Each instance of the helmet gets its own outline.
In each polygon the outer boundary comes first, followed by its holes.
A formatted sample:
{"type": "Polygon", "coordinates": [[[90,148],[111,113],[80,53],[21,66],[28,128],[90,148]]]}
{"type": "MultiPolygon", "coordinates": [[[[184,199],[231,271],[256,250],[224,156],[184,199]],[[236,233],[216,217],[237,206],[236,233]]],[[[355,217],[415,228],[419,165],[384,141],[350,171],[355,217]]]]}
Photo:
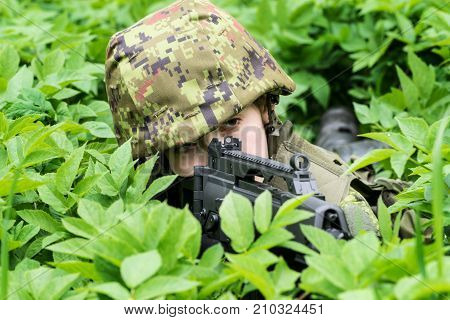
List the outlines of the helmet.
{"type": "Polygon", "coordinates": [[[286,95],[295,91],[295,83],[281,68],[267,50],[263,47],[231,16],[206,0],[181,0],[142,19],[133,25],[113,35],[107,47],[105,80],[108,98],[113,117],[116,136],[120,144],[131,138],[133,158],[143,158],[153,153],[186,143],[195,141],[241,111],[244,107],[262,95],[269,92],[286,95]]]}

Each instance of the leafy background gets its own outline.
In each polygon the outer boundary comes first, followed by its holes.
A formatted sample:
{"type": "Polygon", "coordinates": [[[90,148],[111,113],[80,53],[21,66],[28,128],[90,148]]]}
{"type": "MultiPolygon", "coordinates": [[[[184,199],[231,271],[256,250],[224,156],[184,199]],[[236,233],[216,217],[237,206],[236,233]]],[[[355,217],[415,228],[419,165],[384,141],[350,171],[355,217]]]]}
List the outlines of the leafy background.
{"type": "Polygon", "coordinates": [[[2,221],[0,297],[14,299],[235,299],[257,290],[264,298],[399,299],[448,299],[450,290],[450,265],[448,236],[450,221],[449,109],[450,99],[450,2],[441,0],[239,0],[216,0],[212,2],[232,13],[266,47],[286,69],[297,84],[297,92],[280,101],[279,116],[294,121],[296,132],[314,141],[320,116],[327,108],[338,105],[353,107],[365,137],[385,142],[390,148],[372,151],[352,164],[349,171],[372,165],[378,178],[403,179],[409,185],[388,209],[379,201],[380,238],[371,233],[362,233],[350,241],[337,240],[321,230],[306,226],[300,227],[315,249],[292,242],[293,235],[283,226],[308,218],[307,213],[294,209],[304,198],[295,199],[275,213],[269,212],[270,193],[262,194],[253,206],[245,199],[231,193],[221,207],[222,229],[231,238],[235,254],[225,253],[218,244],[199,256],[200,226],[188,210],[174,209],[151,198],[174,182],[174,176],[160,177],[147,185],[156,157],[135,168],[128,142],[119,147],[114,137],[112,120],[104,88],[104,55],[110,35],[170,2],[145,0],[123,1],[0,0],[0,205],[2,221]],[[292,270],[282,258],[269,251],[275,247],[283,247],[306,254],[307,269],[292,270]],[[408,239],[399,239],[399,225],[404,209],[410,209],[415,225],[415,237],[408,239]],[[423,231],[432,228],[432,237],[425,242],[423,231]]]}

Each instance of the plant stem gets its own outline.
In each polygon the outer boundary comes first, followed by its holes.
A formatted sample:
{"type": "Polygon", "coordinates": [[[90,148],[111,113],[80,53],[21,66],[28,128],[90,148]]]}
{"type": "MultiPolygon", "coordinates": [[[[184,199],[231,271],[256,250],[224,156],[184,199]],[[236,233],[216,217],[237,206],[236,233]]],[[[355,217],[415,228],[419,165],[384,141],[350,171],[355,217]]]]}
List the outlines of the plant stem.
{"type": "Polygon", "coordinates": [[[438,272],[438,277],[442,277],[443,273],[443,258],[444,254],[443,237],[443,214],[444,192],[445,186],[443,176],[443,168],[441,147],[443,142],[445,129],[447,128],[450,118],[446,117],[441,124],[438,131],[432,153],[432,179],[431,183],[432,189],[432,202],[433,225],[435,240],[435,244],[437,256],[438,272]]]}
{"type": "Polygon", "coordinates": [[[425,268],[424,251],[423,245],[422,234],[421,216],[420,212],[415,212],[414,210],[415,223],[416,243],[417,259],[420,272],[425,280],[426,278],[426,272],[425,268]]]}
{"type": "Polygon", "coordinates": [[[11,212],[14,192],[17,182],[19,175],[19,170],[15,169],[7,202],[7,207],[5,211],[5,215],[3,216],[2,231],[1,256],[1,271],[0,294],[0,299],[5,300],[7,299],[8,287],[9,258],[8,241],[8,236],[7,227],[11,212]]]}

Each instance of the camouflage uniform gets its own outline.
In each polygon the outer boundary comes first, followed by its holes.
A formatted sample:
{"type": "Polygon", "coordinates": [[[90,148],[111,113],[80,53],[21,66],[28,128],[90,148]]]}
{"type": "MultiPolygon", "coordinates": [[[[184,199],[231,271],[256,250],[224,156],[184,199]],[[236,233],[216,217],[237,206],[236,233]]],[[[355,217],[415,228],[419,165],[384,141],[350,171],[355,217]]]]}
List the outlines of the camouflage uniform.
{"type": "MultiPolygon", "coordinates": [[[[106,88],[115,126],[116,136],[120,144],[131,138],[134,158],[144,158],[158,151],[195,141],[238,113],[246,106],[264,94],[288,95],[295,90],[295,84],[264,47],[259,44],[232,16],[205,0],[180,0],[165,8],[147,16],[136,23],[112,36],[106,51],[106,88]]],[[[271,155],[283,162],[291,151],[302,151],[312,158],[312,172],[318,182],[319,188],[325,195],[328,201],[339,204],[348,196],[353,175],[342,176],[343,165],[336,166],[334,154],[308,143],[296,135],[291,135],[277,145],[277,154],[271,155]]],[[[377,229],[375,216],[366,202],[355,199],[353,192],[353,202],[364,207],[362,211],[346,212],[348,217],[365,212],[369,218],[361,220],[373,222],[364,229],[377,229]]]]}

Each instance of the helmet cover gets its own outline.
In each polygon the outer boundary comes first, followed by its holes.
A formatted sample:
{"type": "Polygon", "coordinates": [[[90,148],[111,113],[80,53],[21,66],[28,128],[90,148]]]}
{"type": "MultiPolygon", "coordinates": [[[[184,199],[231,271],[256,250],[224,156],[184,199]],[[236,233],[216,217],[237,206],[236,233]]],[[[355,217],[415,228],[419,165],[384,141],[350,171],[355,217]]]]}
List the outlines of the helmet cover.
{"type": "Polygon", "coordinates": [[[195,141],[241,111],[244,107],[262,95],[269,92],[287,95],[295,90],[295,83],[281,68],[268,51],[255,40],[233,17],[206,0],[180,0],[163,9],[149,15],[127,28],[112,36],[107,48],[105,80],[108,98],[113,117],[116,136],[120,144],[131,138],[133,158],[145,157],[153,153],[186,143],[195,141]]]}

